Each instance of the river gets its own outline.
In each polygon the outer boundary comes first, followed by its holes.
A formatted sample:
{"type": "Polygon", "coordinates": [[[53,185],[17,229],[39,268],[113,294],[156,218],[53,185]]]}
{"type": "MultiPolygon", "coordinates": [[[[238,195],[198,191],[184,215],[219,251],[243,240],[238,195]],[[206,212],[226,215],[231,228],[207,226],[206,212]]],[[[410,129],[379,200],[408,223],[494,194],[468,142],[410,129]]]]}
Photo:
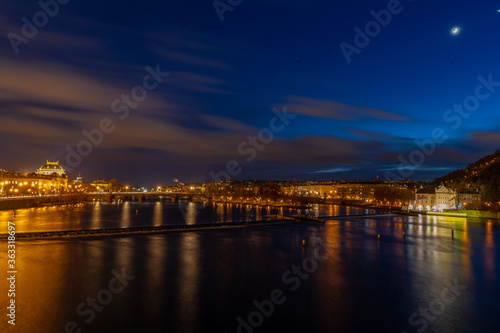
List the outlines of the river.
{"type": "MultiPolygon", "coordinates": [[[[366,218],[328,219],[325,224],[307,223],[234,229],[139,235],[23,240],[16,241],[16,326],[9,329],[15,332],[230,332],[498,332],[496,317],[500,310],[499,249],[500,224],[490,221],[469,221],[459,218],[387,215],[366,218]]],[[[8,221],[15,223],[16,232],[28,232],[224,222],[270,219],[271,215],[292,212],[276,209],[257,209],[239,205],[216,205],[176,204],[160,200],[145,203],[127,202],[114,204],[90,203],[76,209],[63,206],[0,212],[0,233],[6,233],[8,221]]],[[[317,206],[311,213],[316,216],[358,215],[374,212],[366,209],[333,206],[317,206]]],[[[8,286],[5,277],[1,284],[2,313],[1,332],[7,326],[8,286]]],[[[0,251],[0,261],[7,271],[7,243],[2,241],[5,250],[0,251]]]]}

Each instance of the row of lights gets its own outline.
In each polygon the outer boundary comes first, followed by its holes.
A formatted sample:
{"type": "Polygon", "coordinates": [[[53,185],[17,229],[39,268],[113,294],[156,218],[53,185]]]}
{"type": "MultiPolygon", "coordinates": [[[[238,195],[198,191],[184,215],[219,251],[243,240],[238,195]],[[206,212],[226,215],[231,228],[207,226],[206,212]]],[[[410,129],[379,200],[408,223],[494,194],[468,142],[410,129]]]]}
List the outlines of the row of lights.
{"type": "MultiPolygon", "coordinates": [[[[19,182],[19,183],[16,181],[4,181],[6,182],[1,182],[0,185],[4,186],[9,184],[21,186],[27,186],[28,184],[28,182],[19,182]]],[[[32,182],[31,185],[32,186],[38,185],[38,182],[32,182]]],[[[49,186],[55,186],[55,184],[50,183],[49,186]]],[[[62,184],[60,184],[60,186],[65,186],[62,184]]],[[[47,184],[42,185],[45,186],[47,186],[47,184]]]]}

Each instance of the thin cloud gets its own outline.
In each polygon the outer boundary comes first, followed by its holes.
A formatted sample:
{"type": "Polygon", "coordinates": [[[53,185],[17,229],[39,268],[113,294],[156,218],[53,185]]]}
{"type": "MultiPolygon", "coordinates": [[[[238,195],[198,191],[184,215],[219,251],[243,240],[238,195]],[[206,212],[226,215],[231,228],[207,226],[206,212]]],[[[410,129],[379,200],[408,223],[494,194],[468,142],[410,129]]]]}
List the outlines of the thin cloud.
{"type": "MultiPolygon", "coordinates": [[[[382,133],[375,132],[358,129],[352,128],[354,129],[348,129],[346,132],[354,136],[361,138],[392,141],[395,140],[402,140],[403,138],[390,135],[382,133]]],[[[407,140],[409,139],[405,139],[403,140],[407,140]]]]}
{"type": "Polygon", "coordinates": [[[471,132],[471,137],[475,140],[482,142],[494,144],[498,145],[500,142],[500,132],[492,131],[480,131],[472,133],[471,132]]]}
{"type": "Polygon", "coordinates": [[[310,117],[330,119],[348,121],[369,118],[393,121],[411,121],[411,119],[395,113],[374,108],[356,106],[339,103],[334,101],[298,96],[286,96],[285,100],[289,108],[290,112],[305,115],[310,117]]]}
{"type": "Polygon", "coordinates": [[[255,128],[244,123],[238,120],[232,119],[225,117],[216,116],[212,115],[201,115],[201,119],[207,124],[215,128],[233,132],[250,133],[255,132],[255,128]]]}
{"type": "Polygon", "coordinates": [[[332,173],[347,172],[352,170],[352,168],[342,168],[338,167],[340,168],[334,168],[323,170],[314,171],[313,173],[332,173]]]}
{"type": "MultiPolygon", "coordinates": [[[[425,165],[415,165],[411,167],[415,170],[422,171],[444,171],[453,170],[453,168],[449,167],[445,167],[425,165]]],[[[385,171],[392,171],[399,170],[399,166],[388,166],[386,167],[381,168],[378,170],[385,171]]]]}
{"type": "Polygon", "coordinates": [[[233,70],[233,68],[227,64],[219,60],[205,57],[198,56],[188,52],[177,52],[164,49],[158,49],[156,52],[161,56],[170,61],[187,64],[191,65],[224,70],[233,70]]]}

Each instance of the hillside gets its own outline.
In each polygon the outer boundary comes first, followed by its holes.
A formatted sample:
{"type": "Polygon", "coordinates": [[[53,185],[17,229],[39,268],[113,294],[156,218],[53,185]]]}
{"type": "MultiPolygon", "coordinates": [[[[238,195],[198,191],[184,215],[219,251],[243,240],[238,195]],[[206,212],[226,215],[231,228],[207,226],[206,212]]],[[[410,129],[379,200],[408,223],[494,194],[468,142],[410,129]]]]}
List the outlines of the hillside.
{"type": "Polygon", "coordinates": [[[480,191],[482,195],[482,199],[487,202],[496,202],[500,201],[500,150],[496,150],[494,154],[488,155],[469,165],[465,168],[456,170],[434,180],[434,183],[443,184],[462,191],[480,191]]]}

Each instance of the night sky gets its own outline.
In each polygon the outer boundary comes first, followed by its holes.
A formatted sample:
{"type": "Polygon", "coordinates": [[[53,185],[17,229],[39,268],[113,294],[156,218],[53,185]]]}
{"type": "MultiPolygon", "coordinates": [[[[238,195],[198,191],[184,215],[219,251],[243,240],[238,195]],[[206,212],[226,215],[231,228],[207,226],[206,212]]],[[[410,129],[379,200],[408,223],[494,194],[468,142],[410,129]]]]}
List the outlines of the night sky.
{"type": "Polygon", "coordinates": [[[152,1],[120,1],[62,0],[57,11],[49,5],[52,16],[37,13],[42,10],[37,1],[5,0],[0,6],[0,29],[3,36],[0,51],[0,168],[24,172],[33,171],[48,160],[59,160],[67,169],[72,180],[80,173],[86,180],[118,178],[121,182],[147,186],[172,184],[174,179],[184,182],[213,180],[209,172],[216,174],[229,168],[233,179],[317,180],[386,178],[391,174],[405,179],[430,180],[493,152],[500,147],[500,3],[496,1],[429,1],[425,0],[381,1],[318,1],[236,0],[217,2],[219,14],[212,0],[152,1]],[[406,169],[397,168],[401,160],[419,162],[406,169]],[[90,153],[84,130],[94,134],[90,153]],[[35,20],[39,25],[37,33],[29,27],[35,20]],[[420,149],[415,140],[428,143],[420,149]]]}

